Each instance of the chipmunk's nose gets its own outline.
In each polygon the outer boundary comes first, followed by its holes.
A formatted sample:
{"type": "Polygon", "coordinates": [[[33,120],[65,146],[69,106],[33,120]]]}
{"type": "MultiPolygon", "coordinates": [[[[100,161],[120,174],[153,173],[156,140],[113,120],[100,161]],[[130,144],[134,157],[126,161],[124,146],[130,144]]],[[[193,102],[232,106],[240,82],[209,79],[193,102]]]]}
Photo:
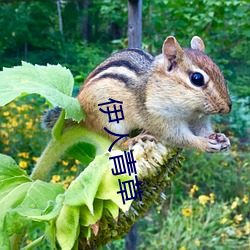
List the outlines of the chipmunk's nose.
{"type": "Polygon", "coordinates": [[[223,114],[227,114],[230,113],[230,112],[232,108],[232,103],[230,100],[224,107],[219,110],[219,113],[223,114]]]}
{"type": "Polygon", "coordinates": [[[230,101],[228,105],[229,107],[229,112],[231,112],[232,106],[232,102],[230,101]]]}

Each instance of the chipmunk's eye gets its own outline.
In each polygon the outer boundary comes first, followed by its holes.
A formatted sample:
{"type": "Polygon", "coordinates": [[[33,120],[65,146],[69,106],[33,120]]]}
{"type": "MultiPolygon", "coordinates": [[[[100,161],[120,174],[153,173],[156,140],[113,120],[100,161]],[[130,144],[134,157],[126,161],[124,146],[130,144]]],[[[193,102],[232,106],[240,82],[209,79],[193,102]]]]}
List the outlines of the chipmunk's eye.
{"type": "Polygon", "coordinates": [[[194,72],[196,73],[191,73],[190,75],[190,79],[192,83],[196,86],[200,87],[204,85],[204,78],[202,74],[198,72],[194,72]]]}

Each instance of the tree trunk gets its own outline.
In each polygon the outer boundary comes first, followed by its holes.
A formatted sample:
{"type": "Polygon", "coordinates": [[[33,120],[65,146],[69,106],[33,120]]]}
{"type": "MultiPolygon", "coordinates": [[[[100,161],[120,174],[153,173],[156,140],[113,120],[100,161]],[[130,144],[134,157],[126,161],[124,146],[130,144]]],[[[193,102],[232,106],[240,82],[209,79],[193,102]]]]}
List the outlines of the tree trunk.
{"type": "Polygon", "coordinates": [[[89,7],[89,0],[83,0],[82,3],[82,13],[83,11],[82,18],[82,38],[84,41],[88,41],[90,39],[90,35],[89,32],[90,34],[89,28],[90,30],[89,23],[88,9],[89,7]]]}
{"type": "Polygon", "coordinates": [[[142,0],[129,0],[128,3],[128,16],[129,14],[128,23],[128,47],[131,48],[141,48],[142,46],[142,0]]]}
{"type": "Polygon", "coordinates": [[[126,235],[125,248],[127,250],[136,250],[137,234],[137,224],[134,224],[131,228],[129,233],[126,235]]]}
{"type": "Polygon", "coordinates": [[[58,13],[59,25],[59,29],[62,36],[63,36],[63,26],[62,17],[60,4],[60,0],[57,0],[57,9],[58,13]]]}
{"type": "MultiPolygon", "coordinates": [[[[141,48],[142,46],[142,0],[128,0],[128,48],[141,48]]],[[[126,238],[126,247],[125,245],[126,250],[136,250],[137,232],[137,225],[135,224],[127,235],[126,238]]]]}

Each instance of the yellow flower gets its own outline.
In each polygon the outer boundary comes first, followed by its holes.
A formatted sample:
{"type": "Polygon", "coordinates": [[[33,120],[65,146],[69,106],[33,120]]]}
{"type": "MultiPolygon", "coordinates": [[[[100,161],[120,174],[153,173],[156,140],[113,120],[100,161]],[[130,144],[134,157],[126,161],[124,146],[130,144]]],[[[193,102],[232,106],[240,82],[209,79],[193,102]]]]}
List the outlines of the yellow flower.
{"type": "Polygon", "coordinates": [[[5,145],[9,145],[9,139],[8,138],[4,138],[3,141],[3,142],[5,145]]]}
{"type": "Polygon", "coordinates": [[[8,138],[8,136],[9,136],[7,132],[3,130],[0,130],[0,133],[1,137],[8,138]]]}
{"type": "Polygon", "coordinates": [[[26,123],[26,127],[27,129],[31,129],[33,125],[33,121],[31,120],[27,122],[26,123]]]}
{"type": "Polygon", "coordinates": [[[62,160],[62,164],[65,166],[68,166],[69,163],[66,161],[62,160]]]}
{"type": "Polygon", "coordinates": [[[249,199],[248,195],[244,195],[243,200],[243,201],[246,205],[249,201],[249,199]]]}
{"type": "Polygon", "coordinates": [[[18,125],[17,121],[15,119],[11,121],[12,128],[13,127],[17,127],[18,125]]]}
{"type": "Polygon", "coordinates": [[[235,200],[232,204],[231,207],[231,209],[235,209],[239,204],[239,199],[237,196],[235,200]]]}
{"type": "Polygon", "coordinates": [[[224,217],[225,218],[223,218],[220,220],[220,224],[225,224],[228,220],[228,219],[224,217]]]}
{"type": "Polygon", "coordinates": [[[221,237],[224,238],[228,237],[227,236],[227,234],[223,232],[222,234],[221,232],[221,237]]]}
{"type": "Polygon", "coordinates": [[[200,247],[201,243],[199,239],[197,237],[197,240],[196,238],[194,242],[197,247],[200,247]]]}
{"type": "Polygon", "coordinates": [[[246,223],[244,227],[244,230],[246,234],[250,234],[250,222],[249,221],[247,222],[246,223]]]}
{"type": "Polygon", "coordinates": [[[243,233],[242,234],[241,230],[236,230],[236,236],[241,237],[243,233]]]}
{"type": "Polygon", "coordinates": [[[67,176],[66,179],[67,182],[71,182],[76,178],[73,176],[67,176]]]}
{"type": "Polygon", "coordinates": [[[16,104],[12,102],[13,103],[11,103],[8,105],[12,108],[15,108],[16,106],[16,104]]]}
{"type": "Polygon", "coordinates": [[[78,160],[75,160],[75,164],[79,165],[80,164],[82,163],[78,160]]]}
{"type": "Polygon", "coordinates": [[[233,150],[235,151],[232,151],[232,153],[234,156],[237,155],[237,150],[233,150]]]}
{"type": "Polygon", "coordinates": [[[202,204],[204,206],[210,199],[208,196],[204,195],[200,195],[198,198],[200,204],[202,204]]]}
{"type": "Polygon", "coordinates": [[[26,169],[28,167],[28,163],[25,161],[21,161],[20,163],[19,161],[19,165],[22,169],[26,169]]]}
{"type": "Polygon", "coordinates": [[[243,220],[243,218],[242,214],[238,214],[240,215],[235,215],[234,218],[235,223],[238,224],[243,220]]]}
{"type": "Polygon", "coordinates": [[[186,247],[182,246],[179,250],[186,250],[186,247]]]}
{"type": "Polygon", "coordinates": [[[221,162],[221,165],[226,167],[227,165],[228,167],[228,163],[226,162],[221,162]]]}
{"type": "Polygon", "coordinates": [[[4,152],[9,152],[10,151],[10,147],[5,147],[4,150],[4,152]]]}
{"type": "Polygon", "coordinates": [[[9,112],[8,111],[4,111],[6,112],[3,112],[4,117],[5,116],[9,116],[9,112]]]}
{"type": "Polygon", "coordinates": [[[39,157],[32,157],[33,161],[36,162],[38,161],[39,157]]]}
{"type": "Polygon", "coordinates": [[[29,158],[29,152],[21,152],[17,154],[19,155],[17,156],[25,158],[29,158]]]}
{"type": "Polygon", "coordinates": [[[77,172],[77,168],[76,165],[74,165],[71,167],[71,171],[76,172],[77,172]]]}
{"type": "Polygon", "coordinates": [[[192,213],[192,209],[189,207],[184,208],[182,210],[182,214],[187,217],[189,217],[192,213]]]}
{"type": "Polygon", "coordinates": [[[192,198],[195,192],[199,190],[199,187],[197,185],[193,185],[189,193],[189,196],[192,198]]]}
{"type": "Polygon", "coordinates": [[[51,182],[54,183],[58,183],[59,182],[61,178],[60,175],[53,175],[52,178],[51,182]]]}
{"type": "Polygon", "coordinates": [[[239,157],[236,157],[235,160],[239,163],[243,162],[242,161],[239,157]]]}
{"type": "Polygon", "coordinates": [[[210,199],[210,203],[212,204],[216,201],[213,200],[215,200],[215,196],[214,193],[210,193],[209,195],[210,199]]]}
{"type": "Polygon", "coordinates": [[[24,104],[25,105],[17,106],[17,109],[19,112],[24,111],[29,109],[33,109],[30,105],[24,104]]]}

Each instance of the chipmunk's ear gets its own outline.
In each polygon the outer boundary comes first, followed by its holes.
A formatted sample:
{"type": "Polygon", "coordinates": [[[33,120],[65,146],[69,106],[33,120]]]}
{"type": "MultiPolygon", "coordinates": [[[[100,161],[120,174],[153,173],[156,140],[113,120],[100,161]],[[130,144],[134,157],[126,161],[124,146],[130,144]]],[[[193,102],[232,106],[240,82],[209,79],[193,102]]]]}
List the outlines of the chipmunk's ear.
{"type": "Polygon", "coordinates": [[[164,42],[162,49],[162,52],[165,57],[171,62],[173,61],[177,61],[181,60],[184,52],[183,51],[176,39],[175,37],[171,36],[169,36],[164,42]]]}
{"type": "Polygon", "coordinates": [[[194,49],[199,50],[203,52],[205,51],[205,46],[203,41],[200,37],[196,36],[194,36],[191,41],[191,48],[194,49]]]}

